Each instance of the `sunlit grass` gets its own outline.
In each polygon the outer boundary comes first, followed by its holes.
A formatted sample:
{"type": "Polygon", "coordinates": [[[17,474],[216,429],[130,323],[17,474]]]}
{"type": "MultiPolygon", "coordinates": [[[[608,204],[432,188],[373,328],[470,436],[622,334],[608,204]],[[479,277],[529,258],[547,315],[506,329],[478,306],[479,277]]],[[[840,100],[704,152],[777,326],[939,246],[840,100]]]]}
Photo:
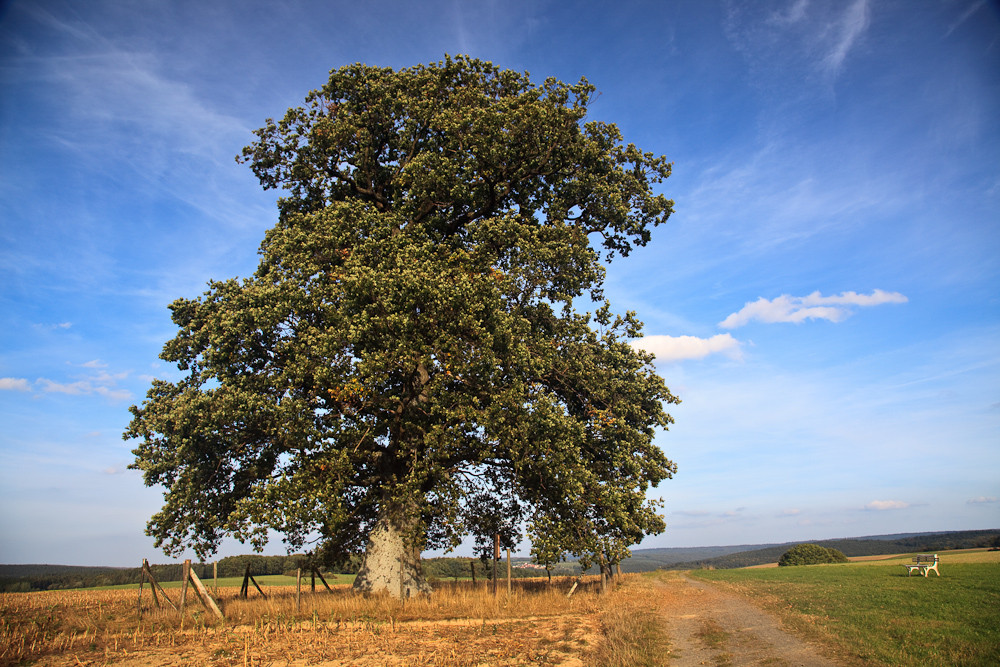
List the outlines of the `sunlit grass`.
{"type": "Polygon", "coordinates": [[[779,615],[785,623],[812,638],[834,645],[844,658],[857,664],[923,666],[1000,665],[1000,552],[950,554],[944,551],[941,555],[941,577],[908,576],[901,564],[910,561],[911,556],[849,564],[760,569],[696,571],[692,575],[724,585],[779,615]]]}

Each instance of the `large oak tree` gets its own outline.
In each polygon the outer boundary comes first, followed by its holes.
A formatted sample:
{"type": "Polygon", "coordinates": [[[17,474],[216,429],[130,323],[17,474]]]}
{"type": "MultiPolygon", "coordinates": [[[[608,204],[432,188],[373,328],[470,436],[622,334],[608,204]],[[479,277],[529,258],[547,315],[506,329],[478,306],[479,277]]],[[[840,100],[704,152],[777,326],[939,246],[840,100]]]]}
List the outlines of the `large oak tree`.
{"type": "Polygon", "coordinates": [[[332,71],[328,83],[278,122],[268,120],[241,156],[266,188],[283,188],[277,224],[266,233],[253,277],[211,283],[203,296],[170,304],[178,332],[160,355],[184,372],[177,382],[155,380],[124,435],[138,440],[132,467],[143,471],[146,484],[165,486],[165,504],[146,529],[169,554],[191,546],[204,557],[228,534],[261,548],[274,530],[295,550],[308,544],[328,554],[365,553],[355,588],[406,595],[428,589],[419,565],[422,549],[453,545],[472,534],[483,548],[496,532],[511,546],[524,526],[548,562],[569,553],[587,560],[620,558],[645,535],[663,531],[664,523],[647,491],[676,470],[652,439],[672,421],[663,406],[677,401],[651,367],[651,357],[627,343],[642,333],[634,314],[614,315],[602,294],[605,262],[626,255],[671,214],[672,202],[652,189],[671,172],[666,159],[625,144],[616,125],[584,120],[595,90],[585,79],[572,86],[550,78],[541,83],[481,61],[461,57],[401,70],[356,64],[332,71]]]}

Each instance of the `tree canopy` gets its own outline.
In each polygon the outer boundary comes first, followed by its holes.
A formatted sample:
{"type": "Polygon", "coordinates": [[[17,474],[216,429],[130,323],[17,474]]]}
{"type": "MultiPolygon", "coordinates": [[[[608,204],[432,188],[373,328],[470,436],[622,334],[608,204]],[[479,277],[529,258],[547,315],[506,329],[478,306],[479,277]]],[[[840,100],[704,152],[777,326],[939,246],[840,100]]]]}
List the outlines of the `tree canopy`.
{"type": "Polygon", "coordinates": [[[628,344],[642,332],[634,313],[616,315],[603,295],[604,263],[626,255],[672,214],[672,202],[652,188],[671,174],[668,160],[626,144],[615,124],[584,120],[596,89],[584,79],[572,86],[553,79],[534,84],[527,75],[461,56],[401,70],[356,64],[332,71],[328,83],[277,122],[269,119],[237,160],[247,163],[265,188],[282,188],[277,223],[265,236],[254,275],[214,283],[197,299],[177,299],[170,307],[178,332],[160,354],[184,373],[178,381],[155,380],[124,435],[138,440],[132,467],[142,470],[146,484],[165,486],[165,503],[146,529],[169,554],[191,545],[199,555],[211,553],[226,534],[262,547],[274,530],[295,550],[307,544],[336,555],[367,551],[358,586],[365,589],[424,590],[418,561],[421,549],[452,546],[472,534],[482,549],[492,548],[493,533],[513,547],[524,525],[550,561],[560,554],[618,559],[645,535],[663,531],[664,523],[646,492],[676,470],[652,439],[672,421],[663,406],[677,401],[651,366],[652,357],[628,344]]]}

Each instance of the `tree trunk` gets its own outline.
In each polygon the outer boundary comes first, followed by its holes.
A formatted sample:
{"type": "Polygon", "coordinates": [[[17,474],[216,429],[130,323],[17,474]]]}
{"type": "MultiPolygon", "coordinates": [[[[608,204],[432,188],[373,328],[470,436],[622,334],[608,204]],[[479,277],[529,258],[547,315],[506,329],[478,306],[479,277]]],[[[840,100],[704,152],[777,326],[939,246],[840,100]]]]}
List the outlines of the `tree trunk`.
{"type": "Polygon", "coordinates": [[[392,597],[405,599],[421,593],[430,593],[431,589],[422,572],[419,546],[412,544],[413,526],[412,519],[408,524],[405,512],[392,508],[381,510],[377,523],[369,536],[361,567],[353,585],[353,591],[368,593],[388,592],[392,597]]]}

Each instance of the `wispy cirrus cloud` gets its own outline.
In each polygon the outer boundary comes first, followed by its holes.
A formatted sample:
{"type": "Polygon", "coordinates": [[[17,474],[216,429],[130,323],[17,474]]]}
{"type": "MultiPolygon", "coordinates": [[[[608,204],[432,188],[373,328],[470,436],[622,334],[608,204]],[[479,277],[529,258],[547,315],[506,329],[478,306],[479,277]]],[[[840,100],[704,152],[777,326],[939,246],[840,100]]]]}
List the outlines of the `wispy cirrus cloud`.
{"type": "Polygon", "coordinates": [[[946,38],[950,36],[958,27],[964,23],[981,8],[987,5],[987,0],[978,0],[967,7],[967,8],[949,27],[943,36],[946,38]]]}
{"type": "Polygon", "coordinates": [[[845,59],[860,37],[869,26],[868,0],[855,0],[844,12],[833,26],[832,38],[822,64],[827,73],[835,75],[839,72],[845,59]]]}
{"type": "Polygon", "coordinates": [[[845,61],[867,31],[870,25],[869,0],[855,0],[849,3],[839,2],[811,2],[807,0],[798,0],[786,8],[782,5],[768,12],[766,3],[730,4],[727,13],[727,33],[730,39],[749,61],[754,75],[759,78],[788,76],[788,71],[796,65],[834,77],[838,75],[845,61]]]}
{"type": "Polygon", "coordinates": [[[633,347],[642,349],[655,355],[657,362],[672,362],[693,359],[700,359],[711,355],[720,354],[733,359],[742,359],[741,343],[729,334],[719,334],[708,338],[701,338],[693,336],[687,336],[651,335],[632,341],[633,347]]]}
{"type": "Polygon", "coordinates": [[[897,500],[874,500],[865,505],[864,509],[870,511],[885,511],[903,509],[910,507],[910,504],[906,502],[897,500]]]}
{"type": "Polygon", "coordinates": [[[869,307],[889,303],[907,303],[907,297],[897,292],[887,292],[876,288],[870,295],[860,294],[852,291],[830,296],[824,296],[818,291],[803,297],[783,295],[771,300],[761,297],[756,301],[746,303],[743,308],[724,319],[718,326],[732,330],[753,321],[768,323],[800,323],[809,319],[823,319],[833,322],[841,321],[850,315],[853,307],[869,307]]]}
{"type": "Polygon", "coordinates": [[[998,502],[998,498],[993,496],[981,496],[967,500],[967,504],[973,505],[978,504],[993,504],[998,502]]]}

